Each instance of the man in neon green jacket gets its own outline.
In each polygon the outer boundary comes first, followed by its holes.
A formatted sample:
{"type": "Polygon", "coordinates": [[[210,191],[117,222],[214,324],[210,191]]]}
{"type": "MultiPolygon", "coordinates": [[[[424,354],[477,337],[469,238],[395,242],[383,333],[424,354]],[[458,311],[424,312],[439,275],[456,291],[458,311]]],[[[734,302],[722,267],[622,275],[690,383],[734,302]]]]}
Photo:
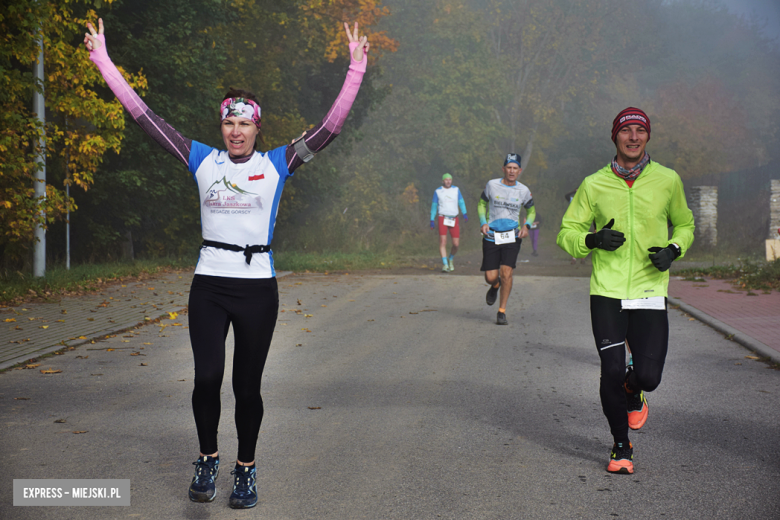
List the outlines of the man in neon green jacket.
{"type": "Polygon", "coordinates": [[[592,251],[593,270],[590,285],[591,318],[594,337],[601,361],[600,397],[614,440],[607,472],[633,474],[633,447],[628,438],[628,428],[637,430],[645,424],[649,410],[644,392],[654,390],[660,382],[668,346],[667,291],[671,262],[685,254],[693,242],[694,219],[687,205],[682,182],[677,173],[652,161],[645,148],[650,138],[650,120],[642,110],[630,106],[619,113],[613,122],[612,137],[617,153],[611,164],[584,179],[565,214],[557,240],[558,245],[573,257],[582,258],[592,251]],[[627,373],[625,367],[625,344],[630,345],[634,364],[627,373]],[[588,233],[593,221],[599,231],[588,233]],[[668,221],[675,227],[669,239],[668,221]]]}

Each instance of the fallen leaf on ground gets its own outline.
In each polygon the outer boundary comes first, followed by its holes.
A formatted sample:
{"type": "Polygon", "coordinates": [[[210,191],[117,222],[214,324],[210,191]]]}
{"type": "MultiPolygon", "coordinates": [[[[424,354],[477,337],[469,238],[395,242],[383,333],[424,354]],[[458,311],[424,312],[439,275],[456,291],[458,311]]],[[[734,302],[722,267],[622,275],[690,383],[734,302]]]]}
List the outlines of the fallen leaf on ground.
{"type": "Polygon", "coordinates": [[[146,345],[152,345],[152,343],[148,342],[146,342],[142,344],[146,345]]]}
{"type": "Polygon", "coordinates": [[[84,356],[78,355],[80,356],[76,356],[76,359],[86,359],[90,356],[84,356]]]}
{"type": "Polygon", "coordinates": [[[171,320],[176,319],[178,317],[178,313],[174,312],[167,312],[171,320]]]}
{"type": "Polygon", "coordinates": [[[105,348],[106,352],[111,352],[115,350],[116,349],[110,348],[106,349],[105,348]]]}
{"type": "Polygon", "coordinates": [[[52,368],[39,371],[43,374],[53,374],[60,373],[63,371],[58,369],[59,370],[51,369],[52,368]]]}
{"type": "Polygon", "coordinates": [[[318,410],[322,408],[318,406],[316,407],[308,407],[308,409],[313,410],[318,410]]]}
{"type": "Polygon", "coordinates": [[[760,359],[759,357],[755,356],[745,356],[746,359],[756,360],[760,359]]]}
{"type": "Polygon", "coordinates": [[[30,400],[30,398],[26,397],[17,397],[13,399],[17,400],[30,400]]]}
{"type": "Polygon", "coordinates": [[[139,366],[147,366],[147,363],[140,363],[139,366]]]}
{"type": "Polygon", "coordinates": [[[73,434],[81,434],[88,433],[88,431],[72,431],[73,434]]]}
{"type": "Polygon", "coordinates": [[[3,321],[9,323],[12,322],[16,322],[16,319],[14,318],[8,318],[3,321]]]}
{"type": "Polygon", "coordinates": [[[25,365],[24,369],[33,369],[38,367],[42,364],[39,363],[37,364],[31,364],[25,365]]]}
{"type": "Polygon", "coordinates": [[[327,305],[323,304],[322,303],[321,307],[327,307],[327,305]]]}
{"type": "Polygon", "coordinates": [[[83,336],[79,336],[75,339],[87,339],[86,336],[85,336],[81,335],[83,336]]]}
{"type": "Polygon", "coordinates": [[[58,320],[55,321],[58,322],[64,323],[66,321],[62,319],[58,320]]]}
{"type": "Polygon", "coordinates": [[[313,315],[311,314],[305,314],[304,317],[306,318],[313,317],[313,315]]]}
{"type": "Polygon", "coordinates": [[[64,419],[58,419],[53,422],[55,423],[66,423],[66,420],[64,419]]]}
{"type": "Polygon", "coordinates": [[[44,326],[40,326],[39,328],[44,329],[46,329],[50,327],[47,325],[42,325],[44,326]]]}

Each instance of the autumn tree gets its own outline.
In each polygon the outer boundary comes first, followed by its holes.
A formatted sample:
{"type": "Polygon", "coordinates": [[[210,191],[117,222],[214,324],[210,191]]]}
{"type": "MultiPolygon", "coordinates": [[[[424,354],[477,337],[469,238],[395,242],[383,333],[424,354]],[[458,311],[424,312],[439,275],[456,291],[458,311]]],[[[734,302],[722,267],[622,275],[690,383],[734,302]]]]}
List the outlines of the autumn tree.
{"type": "MultiPolygon", "coordinates": [[[[66,205],[76,208],[64,195],[63,184],[72,184],[86,191],[93,184],[96,172],[107,150],[119,151],[123,137],[124,121],[121,105],[116,101],[102,101],[95,91],[103,81],[89,62],[86,50],[80,45],[86,20],[94,17],[92,6],[112,0],[63,0],[59,2],[33,2],[14,0],[4,4],[0,13],[0,27],[4,40],[0,50],[0,169],[0,245],[5,261],[19,260],[32,243],[35,226],[48,226],[64,216],[66,205]],[[48,181],[45,200],[37,200],[34,195],[35,172],[38,168],[39,139],[45,132],[48,181]],[[31,109],[33,92],[44,90],[47,113],[46,125],[43,129],[31,109]],[[31,72],[38,59],[38,39],[43,36],[45,79],[43,85],[36,84],[31,72]]],[[[126,75],[131,84],[141,89],[145,86],[143,75],[126,75]]]]}

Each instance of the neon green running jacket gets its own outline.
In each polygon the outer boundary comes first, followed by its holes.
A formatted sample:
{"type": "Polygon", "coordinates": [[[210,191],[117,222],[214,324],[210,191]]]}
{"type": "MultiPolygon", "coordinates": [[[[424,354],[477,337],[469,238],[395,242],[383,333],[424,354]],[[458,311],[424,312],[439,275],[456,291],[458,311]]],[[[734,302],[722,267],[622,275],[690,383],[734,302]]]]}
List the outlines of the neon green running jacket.
{"type": "Polygon", "coordinates": [[[607,166],[583,180],[563,218],[561,229],[557,237],[557,244],[574,258],[584,258],[591,250],[593,267],[590,285],[590,294],[619,299],[634,299],[667,295],[669,271],[661,272],[656,269],[649,258],[648,247],[665,247],[674,242],[681,248],[683,256],[693,243],[694,219],[686,201],[682,181],[676,172],[651,161],[635,181],[631,188],[607,166]],[[584,243],[592,222],[600,229],[614,218],[613,228],[625,234],[626,242],[613,252],[597,249],[590,250],[584,243]],[[669,239],[668,220],[673,224],[673,235],[669,239]]]}

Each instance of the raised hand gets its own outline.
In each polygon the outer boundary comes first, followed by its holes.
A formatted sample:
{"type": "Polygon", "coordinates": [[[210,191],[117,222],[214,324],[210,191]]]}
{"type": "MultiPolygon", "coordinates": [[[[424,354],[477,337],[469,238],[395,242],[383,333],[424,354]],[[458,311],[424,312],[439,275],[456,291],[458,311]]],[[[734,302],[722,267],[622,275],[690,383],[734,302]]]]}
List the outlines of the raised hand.
{"type": "Polygon", "coordinates": [[[92,51],[98,49],[102,45],[100,40],[98,39],[98,35],[104,35],[104,27],[103,23],[102,18],[99,18],[98,23],[99,28],[97,32],[94,27],[90,22],[87,23],[87,27],[90,32],[85,34],[84,42],[88,50],[92,51]]]}
{"type": "Polygon", "coordinates": [[[354,43],[358,44],[351,55],[356,62],[362,62],[363,60],[364,54],[367,54],[370,47],[366,36],[359,36],[358,27],[358,23],[354,22],[354,30],[351,32],[349,25],[344,21],[344,27],[350,44],[354,43]]]}

